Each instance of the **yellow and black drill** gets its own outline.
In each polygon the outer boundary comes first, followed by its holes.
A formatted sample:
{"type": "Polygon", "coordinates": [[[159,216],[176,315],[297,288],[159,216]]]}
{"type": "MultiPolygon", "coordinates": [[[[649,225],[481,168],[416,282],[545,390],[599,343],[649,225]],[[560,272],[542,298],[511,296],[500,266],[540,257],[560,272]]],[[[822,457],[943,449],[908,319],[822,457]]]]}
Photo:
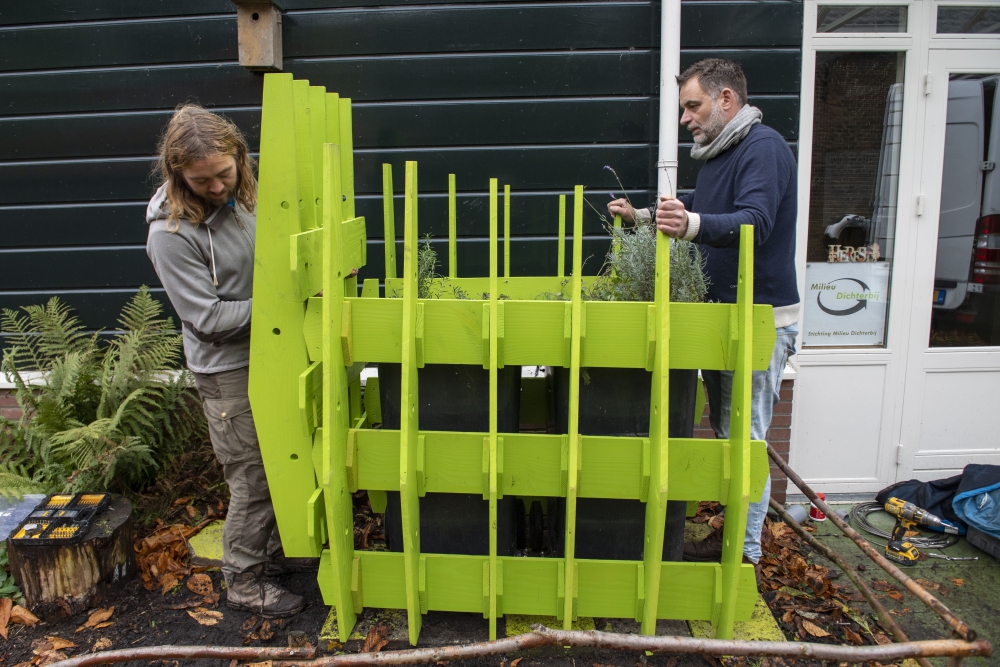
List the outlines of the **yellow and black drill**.
{"type": "Polygon", "coordinates": [[[957,527],[946,521],[909,502],[893,497],[885,503],[884,509],[897,518],[890,539],[887,543],[885,549],[886,558],[904,565],[914,565],[920,560],[920,552],[913,544],[905,540],[907,531],[919,525],[923,525],[950,533],[958,533],[957,527]]]}

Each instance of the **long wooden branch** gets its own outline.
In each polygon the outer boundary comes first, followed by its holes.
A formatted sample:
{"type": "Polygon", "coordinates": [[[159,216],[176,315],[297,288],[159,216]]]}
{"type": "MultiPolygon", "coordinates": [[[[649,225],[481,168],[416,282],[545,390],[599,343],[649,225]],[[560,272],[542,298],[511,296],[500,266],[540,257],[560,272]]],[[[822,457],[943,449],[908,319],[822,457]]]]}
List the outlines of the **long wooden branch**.
{"type": "MultiPolygon", "coordinates": [[[[316,648],[235,647],[201,646],[183,646],[165,645],[105,651],[82,655],[49,664],[47,667],[85,667],[137,660],[192,659],[235,660],[243,661],[258,660],[305,660],[315,657],[316,648]]],[[[300,661],[292,664],[302,664],[300,661]]]]}

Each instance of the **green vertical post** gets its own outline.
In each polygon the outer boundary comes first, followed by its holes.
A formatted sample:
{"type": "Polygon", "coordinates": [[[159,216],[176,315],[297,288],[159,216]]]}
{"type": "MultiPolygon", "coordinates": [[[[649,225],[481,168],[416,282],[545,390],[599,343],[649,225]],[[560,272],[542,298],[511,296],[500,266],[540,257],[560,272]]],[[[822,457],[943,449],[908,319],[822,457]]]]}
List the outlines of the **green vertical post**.
{"type": "Polygon", "coordinates": [[[456,189],[456,174],[449,174],[449,278],[458,278],[457,267],[457,212],[456,189]]]}
{"type": "Polygon", "coordinates": [[[737,598],[742,565],[743,547],[749,502],[751,427],[753,303],[753,226],[744,224],[741,228],[740,238],[737,292],[737,334],[738,344],[733,379],[729,442],[731,473],[727,519],[723,534],[722,573],[722,604],[716,631],[716,638],[733,638],[737,598]]]}
{"type": "Polygon", "coordinates": [[[395,244],[394,207],[393,192],[392,169],[391,164],[383,163],[382,167],[383,181],[384,241],[385,265],[385,278],[397,278],[395,244]]]}
{"type": "Polygon", "coordinates": [[[504,278],[510,277],[510,186],[505,184],[504,189],[504,278]]]}
{"type": "Polygon", "coordinates": [[[340,114],[340,134],[339,139],[341,163],[342,192],[343,200],[342,207],[345,220],[355,218],[355,207],[353,153],[353,136],[351,102],[351,98],[339,98],[340,114]]]}
{"type": "Polygon", "coordinates": [[[324,171],[323,167],[324,153],[324,146],[330,136],[329,140],[337,144],[336,135],[328,135],[327,114],[327,94],[324,87],[318,86],[309,86],[309,111],[310,135],[309,146],[313,164],[311,169],[314,198],[304,202],[303,206],[312,205],[317,228],[322,226],[323,212],[322,198],[324,189],[324,171]]]}
{"type": "Polygon", "coordinates": [[[417,162],[408,160],[405,167],[403,313],[401,337],[401,397],[400,420],[400,491],[404,555],[404,567],[409,638],[411,645],[417,644],[422,622],[419,585],[420,540],[419,533],[418,464],[418,436],[419,412],[416,337],[417,312],[418,230],[418,201],[417,162]]]}
{"type": "Polygon", "coordinates": [[[643,634],[655,635],[661,576],[661,569],[665,519],[668,495],[669,398],[670,274],[670,237],[657,231],[654,304],[655,310],[655,340],[650,403],[650,476],[646,500],[643,567],[644,597],[641,630],[643,634]]]}
{"type": "Polygon", "coordinates": [[[573,265],[571,304],[571,350],[570,359],[568,444],[569,448],[566,498],[564,592],[563,627],[569,631],[576,616],[577,605],[575,549],[576,510],[579,475],[580,454],[579,417],[581,344],[581,329],[583,313],[582,290],[583,212],[583,185],[576,185],[574,192],[573,265]]]}
{"type": "Polygon", "coordinates": [[[558,239],[558,277],[563,278],[565,275],[565,239],[566,209],[566,195],[559,195],[558,239]]]}
{"type": "Polygon", "coordinates": [[[292,80],[292,95],[294,110],[294,141],[298,192],[294,201],[289,203],[299,211],[300,231],[305,231],[319,226],[314,203],[315,198],[313,177],[314,161],[312,142],[311,113],[311,95],[309,82],[305,80],[292,80]]]}
{"type": "Polygon", "coordinates": [[[322,335],[323,416],[322,443],[324,477],[321,481],[324,489],[334,589],[334,604],[337,613],[339,637],[342,642],[348,639],[356,621],[351,584],[353,557],[353,505],[345,468],[349,422],[349,398],[344,356],[340,336],[342,326],[345,291],[345,269],[341,261],[343,219],[339,145],[326,143],[324,152],[323,229],[323,282],[322,315],[324,324],[322,335]]]}
{"type": "MultiPolygon", "coordinates": [[[[490,468],[489,486],[489,639],[494,640],[497,636],[499,565],[497,554],[497,504],[499,489],[497,474],[499,465],[498,458],[498,343],[499,327],[497,239],[498,230],[497,199],[497,179],[490,179],[490,296],[489,307],[490,329],[489,372],[489,431],[488,440],[490,468]]],[[[504,188],[509,192],[509,185],[504,188]]]]}
{"type": "Polygon", "coordinates": [[[296,154],[295,109],[292,74],[275,73],[264,76],[259,190],[252,317],[253,331],[250,342],[249,395],[253,408],[262,455],[272,489],[273,503],[286,554],[291,557],[319,557],[322,544],[308,535],[304,509],[317,487],[311,457],[313,438],[302,430],[298,400],[299,375],[311,365],[303,336],[303,300],[299,299],[299,286],[289,269],[289,237],[301,231],[298,204],[299,193],[296,154]]]}

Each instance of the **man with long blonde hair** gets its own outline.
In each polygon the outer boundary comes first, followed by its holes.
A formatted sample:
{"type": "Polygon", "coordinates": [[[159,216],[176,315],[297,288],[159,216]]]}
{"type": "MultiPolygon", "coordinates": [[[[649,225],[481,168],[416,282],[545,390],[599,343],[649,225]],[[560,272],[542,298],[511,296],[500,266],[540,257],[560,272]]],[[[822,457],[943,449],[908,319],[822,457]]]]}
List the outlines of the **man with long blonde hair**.
{"type": "Polygon", "coordinates": [[[276,523],[248,396],[249,351],[257,185],[246,142],[238,128],[230,121],[193,104],[179,106],[165,129],[159,145],[157,171],[161,184],[147,207],[148,236],[147,253],[181,322],[185,356],[202,399],[215,453],[223,467],[231,498],[223,535],[223,573],[227,586],[227,605],[274,618],[293,615],[305,607],[305,599],[274,584],[264,575],[278,573],[286,562],[281,555],[276,523]]]}

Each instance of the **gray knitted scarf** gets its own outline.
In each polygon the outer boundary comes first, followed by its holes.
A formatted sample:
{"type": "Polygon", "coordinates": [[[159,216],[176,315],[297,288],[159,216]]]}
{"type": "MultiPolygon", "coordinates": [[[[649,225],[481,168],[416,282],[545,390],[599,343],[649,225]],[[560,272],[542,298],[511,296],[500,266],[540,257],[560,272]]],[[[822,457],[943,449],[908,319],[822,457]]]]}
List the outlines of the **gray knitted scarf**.
{"type": "Polygon", "coordinates": [[[758,108],[745,104],[714,140],[704,145],[694,145],[691,150],[691,157],[698,160],[708,160],[713,158],[740,142],[747,134],[753,125],[760,123],[762,118],[762,113],[758,108]]]}

